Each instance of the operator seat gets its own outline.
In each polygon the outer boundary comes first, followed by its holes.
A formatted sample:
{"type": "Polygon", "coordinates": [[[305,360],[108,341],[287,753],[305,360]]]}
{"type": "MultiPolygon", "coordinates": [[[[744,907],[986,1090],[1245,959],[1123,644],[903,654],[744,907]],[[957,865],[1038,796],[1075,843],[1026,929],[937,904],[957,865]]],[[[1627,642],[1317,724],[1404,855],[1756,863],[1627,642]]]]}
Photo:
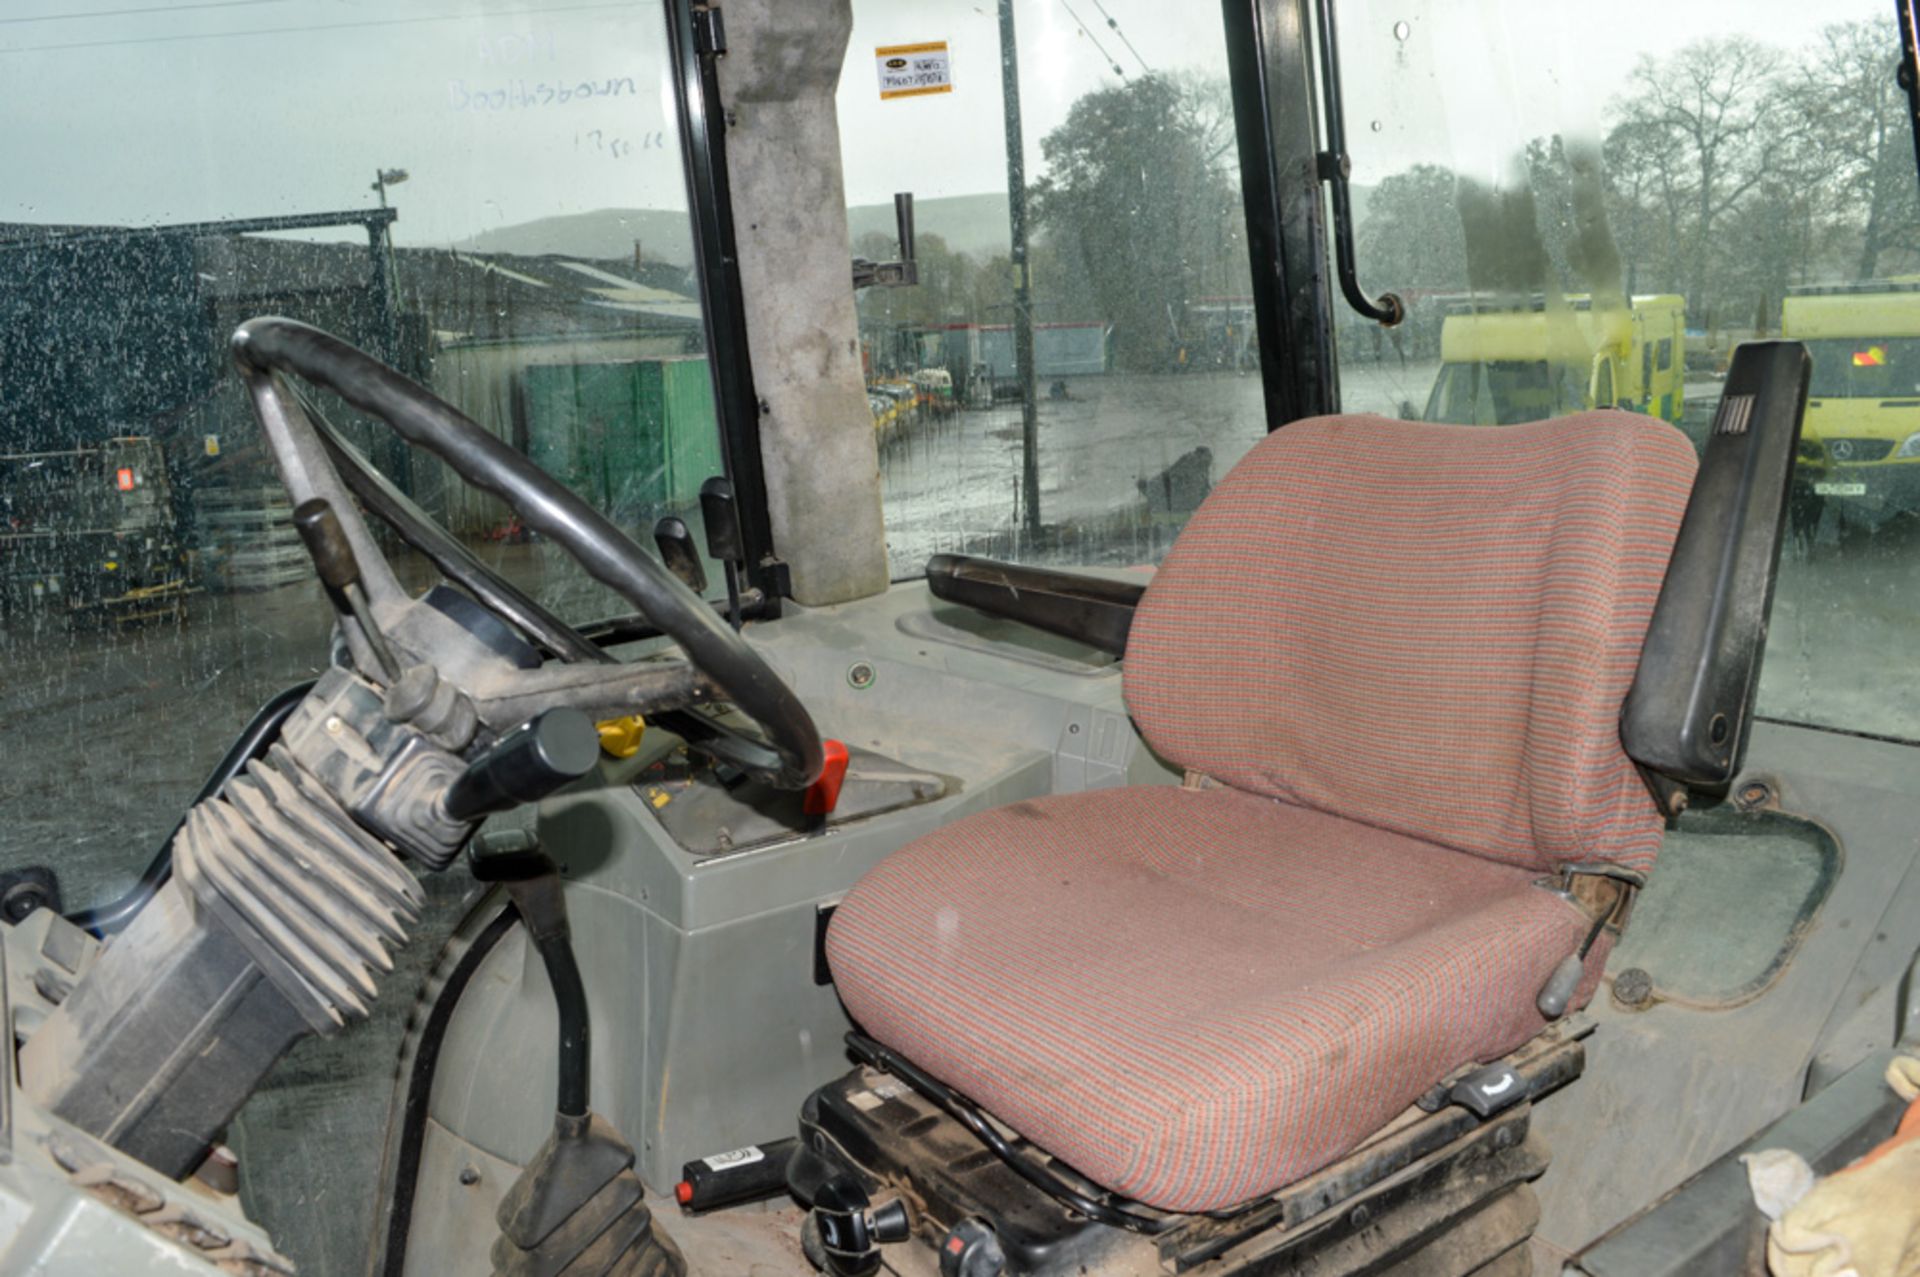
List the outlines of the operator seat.
{"type": "MultiPolygon", "coordinates": [[[[1620,718],[1693,482],[1696,452],[1680,432],[1651,418],[1610,410],[1495,430],[1340,415],[1303,421],[1273,433],[1241,461],[1194,515],[1140,602],[1124,657],[1126,703],[1150,747],[1188,772],[1184,786],[1132,786],[1025,801],[960,820],[896,853],[865,876],[836,911],[825,944],[840,996],[862,1030],[1099,1185],[1168,1212],[1218,1211],[1279,1188],[1343,1156],[1460,1065],[1498,1059],[1546,1027],[1535,999],[1557,964],[1579,948],[1594,919],[1558,889],[1569,872],[1640,880],[1654,864],[1663,818],[1620,742],[1620,718]]],[[[1590,997],[1612,941],[1606,934],[1591,949],[1575,1004],[1590,997]]]]}

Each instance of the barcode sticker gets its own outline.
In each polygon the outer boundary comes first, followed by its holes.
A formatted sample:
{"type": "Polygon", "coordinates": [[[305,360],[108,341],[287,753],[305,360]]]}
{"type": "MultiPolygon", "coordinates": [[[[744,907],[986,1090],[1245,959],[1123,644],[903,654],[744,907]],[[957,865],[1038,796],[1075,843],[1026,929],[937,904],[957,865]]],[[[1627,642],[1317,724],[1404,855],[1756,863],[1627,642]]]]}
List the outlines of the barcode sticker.
{"type": "Polygon", "coordinates": [[[703,1159],[711,1170],[720,1171],[739,1166],[748,1165],[764,1160],[765,1154],[759,1147],[749,1147],[714,1155],[703,1159]]]}

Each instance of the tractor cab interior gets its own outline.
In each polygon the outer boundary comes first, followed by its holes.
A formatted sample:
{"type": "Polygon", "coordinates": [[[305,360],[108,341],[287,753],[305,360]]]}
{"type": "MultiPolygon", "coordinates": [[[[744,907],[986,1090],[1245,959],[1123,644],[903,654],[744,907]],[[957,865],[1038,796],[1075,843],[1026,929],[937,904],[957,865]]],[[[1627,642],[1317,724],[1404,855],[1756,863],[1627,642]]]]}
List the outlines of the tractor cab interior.
{"type": "Polygon", "coordinates": [[[0,623],[10,663],[0,878],[0,1001],[14,1055],[0,1082],[0,1273],[949,1277],[1760,1274],[1811,1200],[1863,1261],[1838,1171],[1893,1134],[1920,1031],[1920,676],[1915,675],[1920,408],[1877,370],[1920,332],[1920,97],[1907,8],[1760,19],[1747,3],[1591,31],[1589,11],[1514,1],[1226,0],[1217,12],[1105,2],[520,5],[248,1],[0,21],[0,57],[55,127],[0,140],[28,195],[0,205],[0,623]],[[103,531],[90,468],[41,464],[133,440],[111,498],[144,516],[103,531]],[[1821,1184],[1780,1199],[1747,1162],[1782,1162],[1821,1184]],[[1498,368],[1542,369],[1555,395],[1507,397],[1498,368]],[[1481,387],[1472,424],[1438,408],[1446,385],[1481,387]],[[112,105],[61,88],[104,73],[124,81],[112,105]],[[117,158],[113,181],[75,167],[81,141],[117,158]],[[242,126],[267,143],[243,175],[230,138],[242,126]],[[1861,376],[1819,380],[1842,349],[1861,376]]]}

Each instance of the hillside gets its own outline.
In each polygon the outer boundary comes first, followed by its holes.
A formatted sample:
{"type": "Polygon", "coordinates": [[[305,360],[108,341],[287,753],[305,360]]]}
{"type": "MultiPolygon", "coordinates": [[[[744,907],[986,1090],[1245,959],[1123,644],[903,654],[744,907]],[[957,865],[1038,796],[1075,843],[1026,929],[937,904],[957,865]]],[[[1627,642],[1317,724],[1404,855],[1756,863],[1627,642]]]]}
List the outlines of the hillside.
{"type": "MultiPolygon", "coordinates": [[[[687,267],[692,261],[690,226],[686,213],[670,210],[640,209],[607,209],[545,218],[489,230],[454,246],[463,251],[537,256],[551,254],[589,260],[632,259],[637,244],[645,259],[687,267]]],[[[1001,192],[916,201],[916,231],[941,235],[951,248],[983,257],[1007,251],[1007,200],[1001,192]]],[[[849,208],[850,242],[870,232],[893,234],[895,221],[891,202],[849,208]]]]}

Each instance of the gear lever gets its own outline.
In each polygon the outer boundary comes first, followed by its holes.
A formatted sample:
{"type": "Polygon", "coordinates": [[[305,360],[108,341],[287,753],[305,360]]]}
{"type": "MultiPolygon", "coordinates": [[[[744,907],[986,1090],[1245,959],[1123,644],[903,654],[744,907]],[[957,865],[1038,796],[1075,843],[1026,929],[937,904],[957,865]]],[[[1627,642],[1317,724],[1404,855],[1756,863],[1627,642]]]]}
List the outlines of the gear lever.
{"type": "Polygon", "coordinates": [[[589,1111],[590,1023],[586,996],[573,949],[558,869],[528,830],[484,832],[470,847],[469,861],[476,879],[504,884],[548,973],[559,1012],[559,1078],[554,1129],[501,1202],[495,1216],[502,1232],[490,1252],[495,1277],[531,1277],[564,1271],[571,1277],[685,1277],[686,1264],[676,1245],[655,1224],[633,1165],[636,1153],[609,1122],[589,1111]]]}

